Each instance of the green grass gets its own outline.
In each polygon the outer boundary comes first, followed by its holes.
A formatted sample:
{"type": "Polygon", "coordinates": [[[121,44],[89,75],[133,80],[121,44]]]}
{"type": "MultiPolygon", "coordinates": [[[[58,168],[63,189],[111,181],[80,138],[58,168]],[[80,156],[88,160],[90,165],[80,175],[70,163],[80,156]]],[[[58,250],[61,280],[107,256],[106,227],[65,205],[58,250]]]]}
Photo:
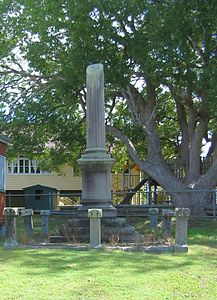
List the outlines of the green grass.
{"type": "Polygon", "coordinates": [[[80,251],[47,249],[3,250],[1,241],[0,250],[0,280],[1,294],[0,299],[20,299],[25,300],[38,299],[62,299],[148,299],[217,299],[217,221],[210,220],[201,222],[191,221],[189,232],[189,254],[169,254],[155,255],[138,252],[132,253],[117,251],[110,252],[106,251],[80,251]]]}

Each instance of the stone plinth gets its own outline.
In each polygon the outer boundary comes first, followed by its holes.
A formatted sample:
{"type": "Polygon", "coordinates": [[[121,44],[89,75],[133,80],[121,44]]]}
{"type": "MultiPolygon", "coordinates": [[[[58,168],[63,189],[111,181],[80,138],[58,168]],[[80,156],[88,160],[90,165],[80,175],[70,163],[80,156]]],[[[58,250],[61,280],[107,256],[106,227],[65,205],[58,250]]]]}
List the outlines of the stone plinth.
{"type": "Polygon", "coordinates": [[[89,209],[88,212],[88,216],[90,220],[90,248],[95,249],[101,248],[101,226],[102,210],[100,209],[89,209]]]}
{"type": "Polygon", "coordinates": [[[30,238],[31,237],[32,237],[34,233],[33,226],[33,210],[31,209],[23,209],[25,210],[21,210],[21,215],[23,218],[24,223],[24,227],[25,235],[30,238]]]}
{"type": "Polygon", "coordinates": [[[10,207],[8,207],[4,209],[5,225],[5,237],[4,248],[9,249],[17,247],[18,243],[17,243],[16,224],[16,218],[18,214],[18,210],[16,210],[10,207]]]}
{"type": "Polygon", "coordinates": [[[159,212],[157,208],[150,208],[148,212],[149,213],[150,221],[150,227],[153,232],[156,232],[157,228],[158,218],[158,212],[159,212]]]}
{"type": "Polygon", "coordinates": [[[49,219],[50,211],[48,210],[42,210],[40,211],[41,221],[41,231],[42,237],[47,238],[48,236],[48,231],[49,219]]]}
{"type": "Polygon", "coordinates": [[[188,219],[190,215],[190,209],[186,208],[177,208],[175,209],[176,223],[175,244],[176,252],[185,252],[188,250],[187,241],[188,223],[188,219]]]}
{"type": "Polygon", "coordinates": [[[171,217],[175,216],[174,215],[174,214],[173,210],[167,209],[163,209],[162,212],[162,236],[164,240],[165,238],[165,240],[171,237],[171,217]]]}
{"type": "Polygon", "coordinates": [[[81,202],[82,206],[78,210],[78,217],[87,217],[87,212],[89,208],[103,209],[103,217],[116,217],[116,209],[112,206],[111,193],[111,167],[115,161],[108,156],[107,154],[107,158],[101,159],[88,159],[84,154],[79,162],[82,174],[82,200],[81,202]]]}

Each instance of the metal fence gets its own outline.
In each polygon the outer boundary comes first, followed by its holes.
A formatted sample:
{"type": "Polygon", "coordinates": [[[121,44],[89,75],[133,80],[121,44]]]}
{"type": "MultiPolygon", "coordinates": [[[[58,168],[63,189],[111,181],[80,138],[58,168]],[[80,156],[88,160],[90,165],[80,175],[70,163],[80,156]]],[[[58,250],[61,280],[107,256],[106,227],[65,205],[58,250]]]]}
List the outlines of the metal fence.
{"type": "MultiPolygon", "coordinates": [[[[146,191],[133,192],[133,191],[120,192],[116,192],[112,193],[112,198],[114,206],[127,207],[135,207],[139,212],[139,209],[157,206],[161,207],[166,206],[174,206],[171,198],[170,193],[184,193],[186,196],[186,193],[207,193],[207,203],[205,209],[207,215],[213,216],[217,216],[217,189],[211,190],[200,190],[194,191],[190,190],[180,191],[167,191],[162,190],[146,191]],[[128,202],[124,201],[127,197],[128,202]]],[[[5,206],[10,207],[21,207],[32,208],[37,211],[37,210],[46,209],[54,211],[57,210],[66,211],[73,210],[73,208],[81,204],[81,193],[66,193],[68,194],[59,193],[51,194],[52,193],[38,195],[38,194],[10,193],[5,194],[5,206]]]]}

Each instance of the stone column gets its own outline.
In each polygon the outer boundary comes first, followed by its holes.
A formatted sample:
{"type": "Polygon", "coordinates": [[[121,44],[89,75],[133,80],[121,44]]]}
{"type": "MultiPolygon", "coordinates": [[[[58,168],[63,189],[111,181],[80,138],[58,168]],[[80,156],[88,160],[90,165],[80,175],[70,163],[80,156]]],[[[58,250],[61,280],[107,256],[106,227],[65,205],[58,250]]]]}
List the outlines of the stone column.
{"type": "Polygon", "coordinates": [[[101,226],[102,210],[100,209],[89,209],[88,212],[88,216],[90,220],[90,248],[95,249],[101,248],[101,226]]]}
{"type": "Polygon", "coordinates": [[[87,67],[86,74],[87,78],[86,82],[87,86],[87,150],[95,150],[99,151],[101,149],[103,152],[105,149],[105,118],[104,95],[104,81],[103,64],[94,64],[96,65],[91,65],[87,67]]]}
{"type": "Polygon", "coordinates": [[[32,237],[34,233],[33,226],[33,210],[31,209],[24,209],[22,210],[21,211],[21,216],[23,217],[24,225],[24,231],[27,238],[31,238],[32,237]]]}
{"type": "Polygon", "coordinates": [[[157,221],[158,216],[158,212],[159,212],[157,208],[150,208],[149,211],[150,223],[150,227],[152,231],[152,232],[156,232],[157,228],[158,219],[157,221]]]}
{"type": "Polygon", "coordinates": [[[111,195],[111,168],[114,163],[114,161],[107,152],[105,146],[105,120],[104,97],[104,78],[103,65],[101,64],[89,65],[86,72],[87,78],[87,147],[84,155],[78,161],[82,174],[82,195],[81,208],[78,209],[78,217],[88,217],[88,209],[94,208],[103,210],[103,217],[116,217],[116,209],[112,206],[111,195]]]}
{"type": "Polygon", "coordinates": [[[175,215],[174,214],[173,210],[167,209],[162,209],[162,238],[166,240],[167,239],[171,237],[171,217],[175,215]]]}
{"type": "Polygon", "coordinates": [[[5,237],[4,248],[9,249],[17,247],[18,243],[17,243],[16,224],[16,217],[18,214],[18,210],[9,207],[4,208],[5,226],[6,224],[5,233],[5,237]]]}
{"type": "Polygon", "coordinates": [[[175,244],[175,251],[178,252],[186,252],[188,251],[187,240],[188,222],[188,218],[190,215],[190,209],[186,208],[177,208],[175,209],[176,223],[175,244]]]}
{"type": "Polygon", "coordinates": [[[41,231],[42,237],[47,238],[48,236],[48,229],[49,219],[50,211],[48,210],[42,210],[40,211],[41,221],[41,231]]]}

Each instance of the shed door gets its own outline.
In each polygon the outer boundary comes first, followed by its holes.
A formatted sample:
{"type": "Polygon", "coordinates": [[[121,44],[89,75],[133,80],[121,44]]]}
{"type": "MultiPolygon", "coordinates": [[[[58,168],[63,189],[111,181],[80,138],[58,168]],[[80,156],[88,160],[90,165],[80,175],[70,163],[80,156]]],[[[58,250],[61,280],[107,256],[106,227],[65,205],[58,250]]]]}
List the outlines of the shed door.
{"type": "Polygon", "coordinates": [[[51,209],[51,195],[48,195],[45,191],[41,189],[37,189],[36,191],[35,189],[35,202],[34,200],[35,204],[35,209],[40,210],[44,210],[49,209],[47,210],[51,209]]]}

